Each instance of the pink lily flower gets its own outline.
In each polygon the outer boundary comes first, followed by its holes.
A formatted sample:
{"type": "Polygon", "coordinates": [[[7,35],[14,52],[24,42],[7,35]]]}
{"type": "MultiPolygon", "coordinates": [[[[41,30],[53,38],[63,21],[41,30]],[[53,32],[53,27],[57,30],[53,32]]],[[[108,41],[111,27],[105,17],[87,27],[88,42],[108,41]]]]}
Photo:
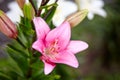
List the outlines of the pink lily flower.
{"type": "Polygon", "coordinates": [[[52,30],[50,30],[49,26],[47,24],[43,19],[39,17],[35,17],[33,20],[34,23],[37,36],[37,40],[33,43],[32,47],[36,50],[40,52],[43,55],[39,58],[44,62],[44,73],[47,75],[48,74],[55,68],[56,64],[57,63],[61,63],[66,64],[73,67],[77,68],[79,65],[79,64],[75,56],[75,54],[81,51],[86,49],[88,46],[88,44],[82,41],[76,41],[72,40],[70,41],[71,34],[71,30],[70,25],[68,22],[64,22],[58,27],[52,30]]]}

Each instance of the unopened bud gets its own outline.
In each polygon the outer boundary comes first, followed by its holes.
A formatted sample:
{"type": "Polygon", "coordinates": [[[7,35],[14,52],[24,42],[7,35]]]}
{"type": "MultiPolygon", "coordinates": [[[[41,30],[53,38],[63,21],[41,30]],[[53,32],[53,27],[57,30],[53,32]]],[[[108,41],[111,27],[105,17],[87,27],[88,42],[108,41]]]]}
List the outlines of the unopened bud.
{"type": "Polygon", "coordinates": [[[68,21],[70,23],[71,27],[74,27],[80,23],[86,16],[88,12],[89,11],[85,9],[83,10],[82,10],[72,14],[73,15],[68,16],[65,21],[68,21]]]}
{"type": "Polygon", "coordinates": [[[25,2],[25,0],[16,0],[20,8],[23,9],[25,2]]]}
{"type": "Polygon", "coordinates": [[[17,36],[17,30],[15,24],[8,18],[4,12],[0,10],[0,31],[3,33],[7,36],[11,38],[16,38],[17,36]]]}
{"type": "Polygon", "coordinates": [[[30,3],[26,3],[28,4],[25,4],[23,8],[23,12],[25,17],[31,20],[34,18],[35,12],[34,8],[33,7],[30,3]]]}

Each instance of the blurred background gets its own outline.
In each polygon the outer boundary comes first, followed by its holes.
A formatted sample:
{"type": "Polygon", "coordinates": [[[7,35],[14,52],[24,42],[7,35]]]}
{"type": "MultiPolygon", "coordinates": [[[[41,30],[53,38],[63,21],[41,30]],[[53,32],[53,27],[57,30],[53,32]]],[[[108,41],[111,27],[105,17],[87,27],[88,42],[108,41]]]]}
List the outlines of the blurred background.
{"type": "MultiPolygon", "coordinates": [[[[78,26],[72,29],[72,39],[82,40],[87,42],[89,44],[89,48],[81,53],[76,55],[79,61],[80,65],[78,69],[74,69],[70,67],[66,66],[57,66],[60,67],[65,67],[65,68],[70,71],[67,74],[67,76],[77,78],[75,79],[66,79],[67,80],[120,80],[120,0],[104,0],[105,6],[104,4],[104,9],[107,13],[107,17],[105,18],[102,17],[97,15],[94,16],[94,19],[90,20],[86,17],[78,26]]],[[[8,5],[14,1],[15,0],[0,0],[0,9],[7,13],[8,12],[12,10],[8,5]]],[[[1,43],[5,43],[9,41],[7,38],[8,41],[4,41],[7,39],[0,33],[0,46],[2,46],[3,44],[1,43]]],[[[6,56],[2,50],[1,50],[2,48],[0,47],[0,56],[6,56]]],[[[63,74],[65,77],[66,75],[65,73],[65,75],[63,74]]],[[[66,80],[64,79],[62,79],[62,80],[66,80]]]]}
{"type": "Polygon", "coordinates": [[[104,9],[105,9],[107,13],[107,17],[105,18],[103,18],[99,16],[95,15],[94,19],[92,20],[88,20],[87,18],[75,28],[73,29],[72,38],[74,39],[78,39],[86,41],[89,45],[89,49],[88,49],[81,54],[78,54],[78,58],[80,63],[79,72],[81,79],[82,80],[120,80],[120,0],[104,0],[105,4],[104,9]]]}

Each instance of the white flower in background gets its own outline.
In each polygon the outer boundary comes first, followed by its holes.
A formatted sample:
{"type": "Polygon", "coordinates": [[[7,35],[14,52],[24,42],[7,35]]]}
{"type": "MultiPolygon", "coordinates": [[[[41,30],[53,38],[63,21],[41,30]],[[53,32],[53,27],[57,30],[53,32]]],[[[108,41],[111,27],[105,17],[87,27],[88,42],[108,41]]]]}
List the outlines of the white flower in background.
{"type": "MultiPolygon", "coordinates": [[[[8,6],[10,10],[11,11],[6,12],[7,16],[15,23],[20,21],[20,16],[24,16],[23,15],[22,11],[16,1],[14,1],[10,3],[9,2],[8,6]]],[[[41,0],[38,0],[37,5],[40,6],[41,2],[41,0]]],[[[30,3],[28,2],[30,1],[26,0],[26,3],[30,3]]]]}
{"type": "Polygon", "coordinates": [[[9,18],[15,23],[15,22],[19,22],[20,20],[20,16],[23,15],[21,10],[18,5],[14,0],[13,3],[12,1],[9,5],[8,3],[8,6],[10,9],[11,10],[6,13],[9,18]]]}
{"type": "Polygon", "coordinates": [[[37,7],[40,7],[42,0],[37,0],[37,7]]]}
{"type": "MultiPolygon", "coordinates": [[[[58,2],[58,7],[57,8],[54,16],[52,22],[53,20],[53,24],[56,26],[59,26],[65,19],[67,16],[77,11],[77,5],[73,2],[71,1],[59,0],[58,0],[57,4],[58,2]]],[[[54,0],[50,0],[50,2],[48,4],[54,3],[56,1],[54,0]]]]}
{"type": "Polygon", "coordinates": [[[104,9],[103,10],[104,2],[103,0],[77,0],[75,1],[79,1],[79,6],[80,10],[84,9],[88,9],[89,12],[87,16],[89,18],[87,19],[91,19],[90,20],[94,18],[94,14],[96,14],[105,18],[107,14],[106,13],[104,9]]]}

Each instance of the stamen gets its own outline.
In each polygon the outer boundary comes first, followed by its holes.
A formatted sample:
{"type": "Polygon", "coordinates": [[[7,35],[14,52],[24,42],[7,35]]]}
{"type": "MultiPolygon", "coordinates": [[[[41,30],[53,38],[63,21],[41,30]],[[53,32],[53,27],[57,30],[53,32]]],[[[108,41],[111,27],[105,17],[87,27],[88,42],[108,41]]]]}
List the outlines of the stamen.
{"type": "Polygon", "coordinates": [[[44,51],[47,56],[53,59],[55,59],[56,54],[58,54],[60,47],[58,45],[58,39],[55,39],[47,48],[46,47],[44,51]]]}

